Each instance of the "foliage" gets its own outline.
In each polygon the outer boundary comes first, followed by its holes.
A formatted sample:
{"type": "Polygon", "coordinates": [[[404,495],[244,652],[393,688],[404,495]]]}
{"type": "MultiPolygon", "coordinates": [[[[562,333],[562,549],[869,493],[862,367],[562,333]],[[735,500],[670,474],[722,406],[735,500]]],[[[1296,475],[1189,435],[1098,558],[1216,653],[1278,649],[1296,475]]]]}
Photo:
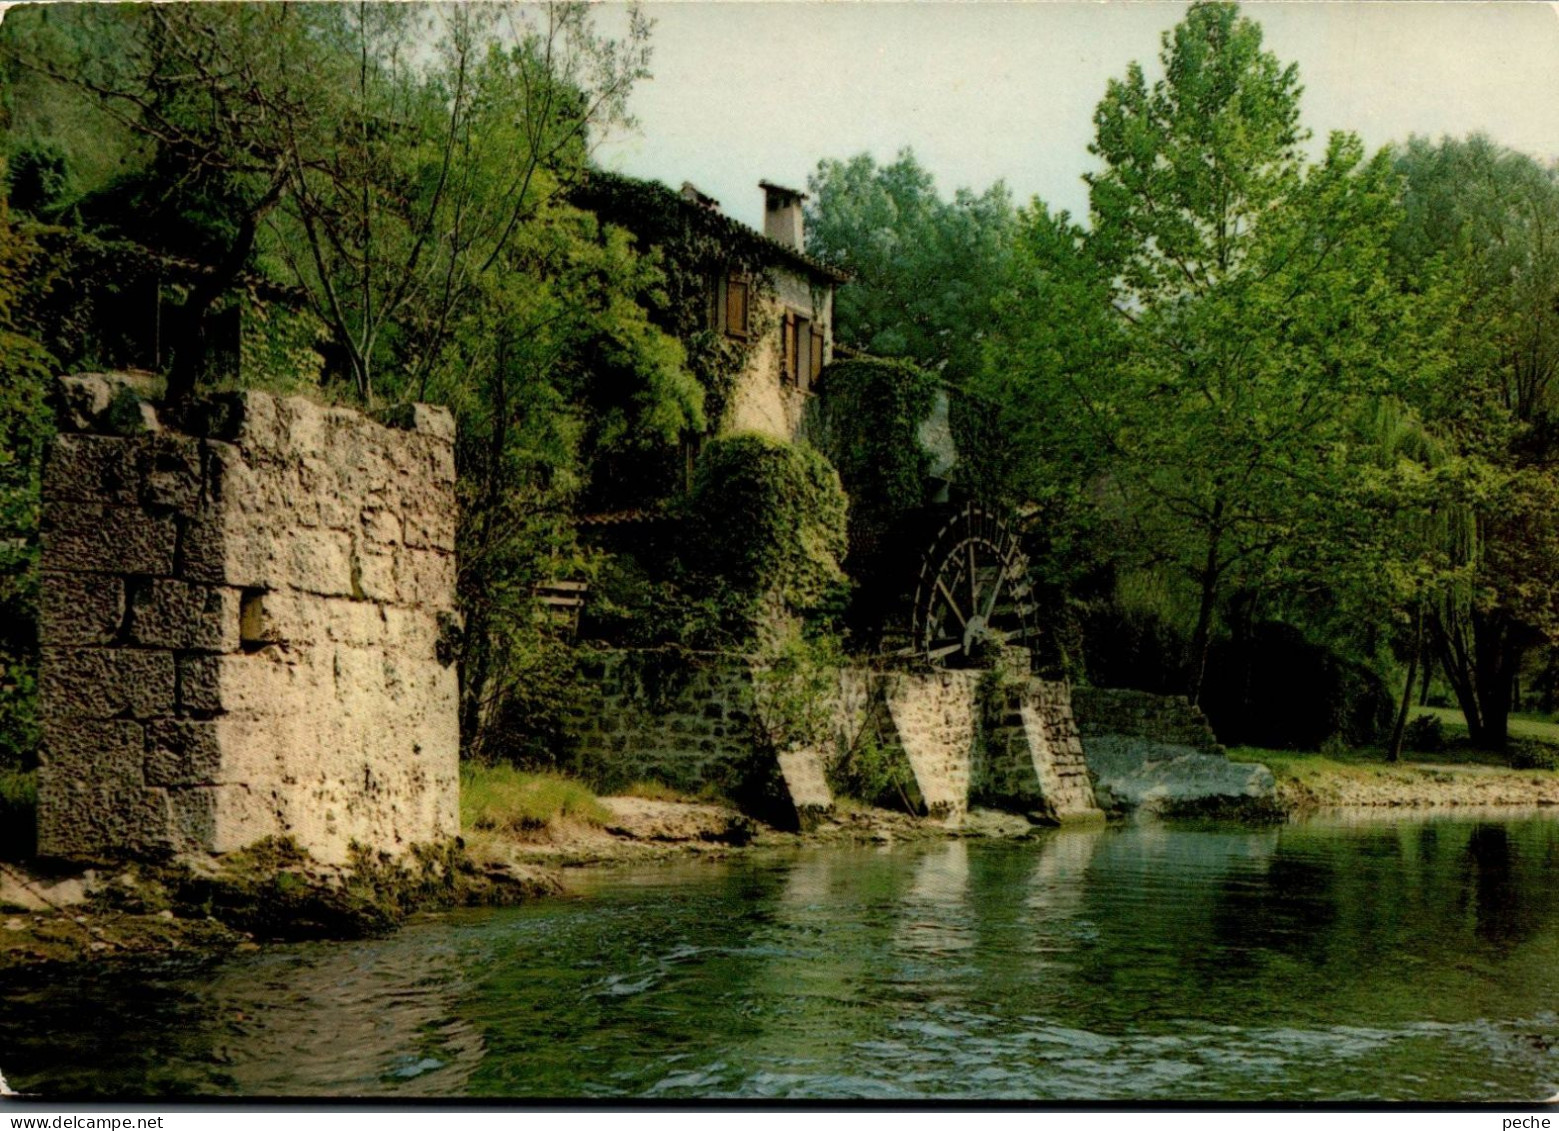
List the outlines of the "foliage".
{"type": "Polygon", "coordinates": [[[1334,134],[1319,165],[1304,167],[1296,73],[1262,50],[1260,29],[1227,4],[1197,4],[1164,40],[1164,78],[1149,86],[1137,64],[1111,85],[1095,116],[1101,172],[1091,174],[1092,252],[1111,272],[1112,303],[1124,334],[1123,353],[1067,409],[1108,457],[1109,476],[1095,485],[1114,545],[1142,548],[1134,567],[1161,570],[1189,589],[1195,607],[1187,690],[1199,696],[1220,605],[1231,591],[1304,585],[1307,572],[1328,570],[1355,543],[1348,510],[1336,505],[1356,467],[1355,425],[1366,406],[1400,380],[1398,339],[1410,324],[1384,271],[1395,189],[1387,154],[1367,160],[1356,137],[1334,134]],[[1302,529],[1305,554],[1294,554],[1302,529]]]}
{"type": "Polygon", "coordinates": [[[1406,398],[1425,435],[1402,455],[1395,483],[1397,497],[1416,519],[1404,532],[1403,549],[1428,617],[1430,642],[1462,708],[1475,744],[1497,749],[1506,742],[1513,687],[1525,656],[1541,642],[1559,640],[1559,518],[1559,480],[1552,461],[1559,450],[1559,263],[1559,174],[1475,135],[1465,141],[1412,139],[1397,163],[1405,183],[1402,224],[1393,243],[1395,273],[1417,300],[1443,310],[1445,364],[1440,379],[1416,383],[1406,398]]]}
{"type": "Polygon", "coordinates": [[[765,643],[753,668],[754,693],[758,708],[758,724],[765,748],[779,752],[796,747],[826,747],[831,740],[841,671],[846,662],[838,639],[829,635],[808,639],[792,629],[765,643]]]}
{"type": "Polygon", "coordinates": [[[559,774],[526,772],[507,765],[487,765],[467,760],[461,767],[461,824],[463,829],[515,833],[535,832],[565,820],[599,827],[609,822],[610,814],[591,791],[579,782],[559,774]]]}
{"type": "Polygon", "coordinates": [[[597,214],[603,221],[632,229],[642,247],[651,248],[662,273],[662,284],[646,301],[655,324],[684,343],[689,366],[704,390],[704,409],[710,429],[716,432],[723,422],[738,380],[758,345],[776,328],[772,308],[774,246],[714,209],[703,207],[665,186],[594,169],[585,181],[570,192],[572,202],[597,214]],[[745,339],[730,337],[719,326],[719,312],[713,309],[713,283],[730,278],[746,279],[752,288],[749,299],[750,331],[745,339]]]}
{"type": "Polygon", "coordinates": [[[21,771],[0,766],[0,860],[23,860],[31,858],[35,854],[37,790],[35,771],[21,771]]]}
{"type": "Polygon", "coordinates": [[[1390,731],[1394,699],[1384,681],[1367,666],[1311,641],[1293,625],[1260,622],[1242,637],[1216,645],[1202,704],[1217,734],[1228,742],[1278,748],[1317,749],[1334,737],[1353,747],[1377,741],[1390,731]]]}
{"type": "Polygon", "coordinates": [[[462,654],[462,732],[470,749],[488,742],[483,730],[491,721],[514,752],[487,751],[486,757],[537,756],[561,734],[559,712],[571,702],[572,660],[533,595],[536,584],[555,579],[589,580],[597,567],[576,543],[572,518],[582,499],[627,483],[641,492],[664,490],[677,463],[681,436],[703,427],[701,391],[684,366],[680,346],[650,323],[642,299],[659,284],[659,272],[632,252],[625,233],[563,203],[553,203],[512,239],[504,273],[491,279],[485,306],[460,323],[448,363],[435,369],[420,394],[449,403],[457,417],[456,457],[462,520],[456,535],[461,567],[458,583],[466,624],[462,654]]]}
{"type": "Polygon", "coordinates": [[[1407,726],[1404,733],[1403,744],[1404,748],[1412,751],[1426,753],[1439,753],[1445,749],[1446,743],[1443,724],[1438,716],[1426,714],[1419,714],[1407,726]]]}
{"type": "Polygon", "coordinates": [[[1509,742],[1507,753],[1510,766],[1515,769],[1559,770],[1559,746],[1531,739],[1514,739],[1509,742]]]}
{"type": "Polygon", "coordinates": [[[851,501],[853,520],[869,514],[874,520],[922,506],[933,458],[920,439],[921,428],[935,407],[939,384],[926,371],[906,362],[882,359],[853,359],[833,362],[820,376],[819,385],[826,392],[819,409],[815,443],[834,466],[851,501]]]}
{"type": "Polygon", "coordinates": [[[854,743],[840,751],[826,766],[826,777],[831,790],[837,796],[854,799],[868,805],[911,813],[921,813],[923,805],[913,771],[903,750],[885,738],[880,728],[868,727],[861,732],[854,743]]]}
{"type": "Polygon", "coordinates": [[[35,340],[18,331],[23,278],[38,250],[12,222],[0,197],[0,770],[28,767],[33,763],[38,737],[35,709],[38,649],[37,627],[40,479],[43,448],[52,432],[52,419],[44,400],[51,360],[35,340]]]}
{"type": "Polygon", "coordinates": [[[993,325],[993,303],[1003,280],[1014,231],[1015,214],[1009,194],[1001,182],[979,195],[961,188],[950,203],[939,198],[930,175],[907,148],[891,164],[880,167],[864,152],[846,161],[824,160],[808,180],[807,252],[851,275],[853,284],[840,290],[835,301],[835,333],[838,339],[874,355],[909,359],[957,387],[978,368],[983,340],[993,325]]]}
{"type": "Polygon", "coordinates": [[[710,440],[701,453],[688,503],[688,568],[724,600],[723,620],[736,640],[754,634],[770,611],[816,616],[836,608],[848,582],[840,566],[847,547],[847,502],[834,469],[816,451],[754,433],[738,433],[710,440]]]}

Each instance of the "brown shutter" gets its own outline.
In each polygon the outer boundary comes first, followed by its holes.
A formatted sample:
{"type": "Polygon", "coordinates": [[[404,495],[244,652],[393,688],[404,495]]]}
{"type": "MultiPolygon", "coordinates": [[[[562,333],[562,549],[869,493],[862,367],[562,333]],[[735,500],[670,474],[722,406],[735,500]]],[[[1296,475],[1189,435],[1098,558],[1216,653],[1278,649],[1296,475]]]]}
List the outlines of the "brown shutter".
{"type": "Polygon", "coordinates": [[[811,332],[810,367],[810,380],[814,382],[819,378],[824,362],[825,338],[822,331],[814,325],[811,332]]]}
{"type": "Polygon", "coordinates": [[[749,301],[748,286],[747,281],[733,278],[726,283],[726,302],[725,306],[726,332],[729,336],[744,338],[749,334],[749,301]]]}

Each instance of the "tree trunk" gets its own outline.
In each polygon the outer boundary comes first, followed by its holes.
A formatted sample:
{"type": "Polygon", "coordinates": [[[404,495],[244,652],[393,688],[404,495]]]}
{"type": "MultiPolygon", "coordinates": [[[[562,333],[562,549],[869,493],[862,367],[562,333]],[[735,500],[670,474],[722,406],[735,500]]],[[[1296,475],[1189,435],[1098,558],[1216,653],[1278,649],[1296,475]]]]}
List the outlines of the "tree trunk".
{"type": "Polygon", "coordinates": [[[1408,714],[1411,704],[1420,656],[1423,650],[1423,615],[1421,607],[1415,616],[1415,628],[1408,669],[1401,698],[1399,709],[1389,744],[1386,760],[1393,763],[1400,761],[1408,714]]]}
{"type": "MultiPolygon", "coordinates": [[[[1191,660],[1188,678],[1187,698],[1193,706],[1199,703],[1205,677],[1209,652],[1212,620],[1217,593],[1217,586],[1222,567],[1219,558],[1221,531],[1209,535],[1209,543],[1203,567],[1198,575],[1200,590],[1198,615],[1191,646],[1191,660]]],[[[1221,516],[1222,502],[1214,505],[1214,522],[1221,516]]]]}

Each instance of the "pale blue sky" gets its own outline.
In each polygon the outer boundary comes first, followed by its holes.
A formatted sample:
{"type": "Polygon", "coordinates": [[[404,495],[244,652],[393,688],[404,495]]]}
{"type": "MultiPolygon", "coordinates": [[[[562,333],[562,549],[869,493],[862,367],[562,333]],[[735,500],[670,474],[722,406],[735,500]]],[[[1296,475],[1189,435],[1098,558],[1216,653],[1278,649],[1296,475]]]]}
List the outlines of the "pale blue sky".
{"type": "MultiPolygon", "coordinates": [[[[608,167],[677,185],[689,179],[748,224],[761,223],[760,178],[801,187],[820,159],[870,151],[881,161],[911,145],[948,196],[959,185],[981,189],[1002,177],[1021,201],[1036,194],[1083,217],[1093,111],[1109,81],[1135,59],[1155,70],[1160,33],[1182,18],[1185,4],[1162,2],[980,2],[652,0],[654,75],[633,97],[639,132],[604,145],[599,156],[608,167]]],[[[1268,2],[1244,6],[1264,28],[1268,48],[1300,68],[1305,122],[1321,140],[1331,128],[1355,129],[1372,148],[1418,132],[1435,136],[1479,131],[1546,160],[1559,158],[1559,15],[1549,3],[1396,2],[1268,2]]],[[[621,15],[602,5],[603,28],[621,15]]]]}

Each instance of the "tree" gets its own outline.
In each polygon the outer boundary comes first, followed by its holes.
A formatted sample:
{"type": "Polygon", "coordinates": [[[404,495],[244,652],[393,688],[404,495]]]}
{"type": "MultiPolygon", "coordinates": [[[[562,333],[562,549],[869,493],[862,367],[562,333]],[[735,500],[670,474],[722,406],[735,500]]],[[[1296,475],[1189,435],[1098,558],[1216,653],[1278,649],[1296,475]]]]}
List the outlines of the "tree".
{"type": "Polygon", "coordinates": [[[1439,298],[1448,356],[1442,381],[1416,383],[1409,402],[1432,436],[1431,456],[1421,461],[1432,489],[1422,505],[1436,517],[1417,544],[1425,560],[1437,563],[1436,583],[1426,591],[1426,636],[1461,706],[1474,743],[1496,749],[1504,747],[1515,682],[1526,654],[1545,641],[1559,641],[1559,347],[1559,179],[1554,170],[1475,135],[1463,141],[1412,139],[1397,161],[1404,182],[1403,221],[1393,242],[1394,271],[1422,303],[1439,298]]]}
{"type": "MultiPolygon", "coordinates": [[[[74,17],[97,32],[47,40],[7,26],[6,57],[45,77],[97,96],[110,120],[145,140],[154,153],[139,186],[208,215],[204,275],[186,299],[169,388],[175,399],[192,389],[204,369],[206,316],[257,256],[301,288],[310,307],[330,329],[343,368],[363,402],[376,396],[376,367],[393,361],[416,391],[448,342],[461,303],[469,302],[515,232],[582,167],[595,133],[625,121],[626,95],[647,72],[649,24],[634,11],[624,40],[601,37],[585,4],[546,4],[538,17],[519,5],[439,7],[362,2],[354,5],[210,4],[92,10],[74,17]],[[117,49],[104,53],[91,48],[106,39],[117,49]]],[[[183,227],[165,222],[153,238],[178,238],[183,227]]]]}
{"type": "Polygon", "coordinates": [[[1109,274],[1112,308],[1123,325],[1124,351],[1102,384],[1070,407],[1110,457],[1110,474],[1099,485],[1122,542],[1145,548],[1137,568],[1164,569],[1189,584],[1193,621],[1187,693],[1199,696],[1220,601],[1235,588],[1260,590],[1322,573],[1350,549],[1333,503],[1355,470],[1352,441],[1365,407],[1399,381],[1392,342],[1403,326],[1398,296],[1386,279],[1386,241],[1394,219],[1394,183],[1387,153],[1367,160],[1356,137],[1334,133],[1319,164],[1305,165],[1297,72],[1262,49],[1260,28],[1229,3],[1201,3],[1163,39],[1163,78],[1149,86],[1138,64],[1110,85],[1095,114],[1098,173],[1090,174],[1093,253],[1109,274]]]}
{"type": "Polygon", "coordinates": [[[811,201],[807,207],[807,249],[811,254],[851,274],[853,284],[840,290],[835,301],[835,331],[842,341],[875,355],[910,359],[955,385],[977,370],[983,341],[993,323],[993,303],[1005,276],[1017,216],[1005,186],[998,182],[981,195],[960,188],[950,203],[938,197],[930,174],[920,166],[912,151],[905,148],[892,164],[879,167],[868,153],[844,161],[823,160],[808,181],[811,201]]]}

